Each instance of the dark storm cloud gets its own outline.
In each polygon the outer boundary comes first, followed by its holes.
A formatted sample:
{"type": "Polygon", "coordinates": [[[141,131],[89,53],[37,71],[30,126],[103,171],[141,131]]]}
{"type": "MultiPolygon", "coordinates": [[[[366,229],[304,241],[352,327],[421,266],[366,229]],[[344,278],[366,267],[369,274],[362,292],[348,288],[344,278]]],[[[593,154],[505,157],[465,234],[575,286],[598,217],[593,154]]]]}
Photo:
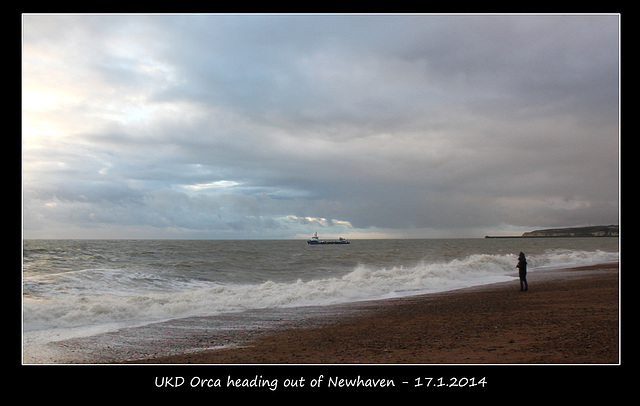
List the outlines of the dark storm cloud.
{"type": "Polygon", "coordinates": [[[136,236],[151,230],[181,229],[181,236],[290,236],[309,233],[310,223],[331,232],[376,233],[395,235],[466,235],[492,229],[618,222],[618,16],[489,16],[361,15],[277,16],[185,15],[181,16],[25,16],[24,88],[38,95],[57,94],[57,103],[37,108],[25,104],[25,120],[32,120],[25,142],[25,229],[46,232],[68,217],[79,227],[139,227],[136,236]]]}

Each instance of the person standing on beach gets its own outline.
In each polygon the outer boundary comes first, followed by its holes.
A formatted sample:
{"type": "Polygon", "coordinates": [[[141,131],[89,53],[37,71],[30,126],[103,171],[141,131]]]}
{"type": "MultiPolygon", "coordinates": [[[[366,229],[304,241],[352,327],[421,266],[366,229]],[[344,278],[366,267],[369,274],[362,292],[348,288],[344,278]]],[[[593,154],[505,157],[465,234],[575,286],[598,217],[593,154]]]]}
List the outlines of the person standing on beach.
{"type": "Polygon", "coordinates": [[[519,268],[519,272],[520,282],[521,287],[520,291],[524,291],[528,290],[528,284],[526,279],[527,269],[527,264],[524,252],[520,252],[518,259],[518,263],[516,267],[519,268]]]}

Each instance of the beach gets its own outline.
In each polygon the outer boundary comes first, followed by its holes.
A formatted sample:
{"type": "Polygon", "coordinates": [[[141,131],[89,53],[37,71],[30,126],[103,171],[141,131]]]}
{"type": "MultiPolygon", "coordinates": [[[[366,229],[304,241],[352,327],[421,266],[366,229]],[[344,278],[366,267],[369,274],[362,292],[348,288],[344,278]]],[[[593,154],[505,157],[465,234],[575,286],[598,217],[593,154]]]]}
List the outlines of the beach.
{"type": "Polygon", "coordinates": [[[357,312],[350,316],[341,316],[319,327],[290,328],[260,336],[234,347],[130,361],[134,363],[169,364],[618,364],[620,360],[619,263],[546,270],[528,273],[529,291],[520,291],[518,280],[437,293],[359,303],[357,312]]]}

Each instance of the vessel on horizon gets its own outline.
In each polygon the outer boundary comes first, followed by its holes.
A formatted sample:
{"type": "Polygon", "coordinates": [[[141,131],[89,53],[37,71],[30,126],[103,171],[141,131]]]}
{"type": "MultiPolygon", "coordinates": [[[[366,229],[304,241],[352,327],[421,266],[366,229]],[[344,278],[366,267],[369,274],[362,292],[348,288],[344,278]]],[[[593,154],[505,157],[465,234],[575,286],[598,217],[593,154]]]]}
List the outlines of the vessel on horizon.
{"type": "Polygon", "coordinates": [[[347,240],[341,237],[336,241],[327,241],[319,240],[319,237],[317,236],[317,232],[315,232],[311,239],[307,241],[308,246],[309,245],[321,245],[342,244],[349,244],[351,243],[347,240]]]}

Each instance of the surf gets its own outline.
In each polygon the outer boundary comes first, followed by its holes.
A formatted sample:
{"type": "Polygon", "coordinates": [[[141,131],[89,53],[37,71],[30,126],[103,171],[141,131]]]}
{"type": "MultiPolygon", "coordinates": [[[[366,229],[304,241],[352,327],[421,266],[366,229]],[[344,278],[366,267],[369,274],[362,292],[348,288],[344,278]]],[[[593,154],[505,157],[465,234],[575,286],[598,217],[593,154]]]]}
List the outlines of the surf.
{"type": "MultiPolygon", "coordinates": [[[[431,262],[421,261],[411,266],[401,265],[385,267],[360,263],[342,276],[278,282],[270,280],[260,283],[223,283],[193,279],[171,279],[152,273],[127,273],[122,271],[101,269],[67,273],[53,278],[49,276],[37,282],[27,281],[31,295],[23,300],[25,331],[58,328],[70,328],[93,324],[151,322],[182,317],[205,316],[254,309],[333,304],[444,291],[478,285],[508,281],[517,277],[514,266],[516,259],[514,254],[474,254],[446,262],[431,262]]],[[[531,272],[539,268],[618,260],[616,254],[596,251],[591,253],[561,250],[529,257],[531,272]]]]}

